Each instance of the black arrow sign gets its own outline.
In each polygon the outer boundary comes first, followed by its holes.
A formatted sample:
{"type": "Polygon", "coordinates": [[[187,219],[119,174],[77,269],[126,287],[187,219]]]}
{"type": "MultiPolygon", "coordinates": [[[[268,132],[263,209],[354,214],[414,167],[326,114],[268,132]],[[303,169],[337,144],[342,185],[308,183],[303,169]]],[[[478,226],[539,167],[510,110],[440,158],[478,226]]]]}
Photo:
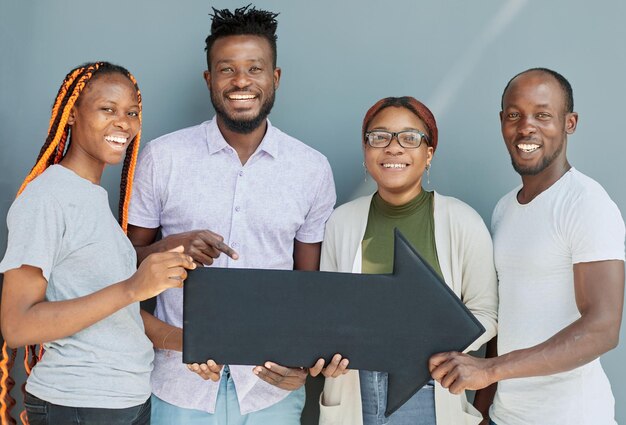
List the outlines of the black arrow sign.
{"type": "Polygon", "coordinates": [[[350,368],[389,372],[388,385],[387,417],[407,401],[429,380],[428,359],[434,353],[453,350],[462,351],[484,332],[484,328],[403,236],[396,230],[393,274],[385,275],[245,269],[204,268],[191,271],[184,285],[183,361],[187,363],[202,362],[212,359],[221,364],[260,365],[269,360],[290,367],[309,367],[322,357],[328,362],[336,352],[350,360],[350,368]]]}

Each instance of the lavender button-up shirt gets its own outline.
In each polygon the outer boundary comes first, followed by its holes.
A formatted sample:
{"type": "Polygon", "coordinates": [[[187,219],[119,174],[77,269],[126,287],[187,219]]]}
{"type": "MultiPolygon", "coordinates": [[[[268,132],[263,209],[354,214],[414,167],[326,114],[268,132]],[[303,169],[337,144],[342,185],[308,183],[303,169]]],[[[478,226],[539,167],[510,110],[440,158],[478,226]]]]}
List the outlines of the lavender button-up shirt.
{"type": "MultiPolygon", "coordinates": [[[[267,132],[257,150],[243,166],[233,148],[226,142],[213,120],[163,136],[149,143],[142,151],[137,165],[128,223],[145,228],[161,228],[163,236],[194,230],[209,229],[223,236],[226,243],[239,253],[240,259],[235,261],[222,254],[213,264],[218,267],[277,269],[293,269],[293,253],[294,239],[306,243],[314,243],[323,240],[324,227],[336,200],[332,171],[326,158],[320,153],[268,124],[267,132]]],[[[214,413],[219,383],[204,380],[186,368],[180,352],[156,349],[152,378],[152,392],[163,400],[176,406],[214,413]]],[[[236,389],[241,413],[246,414],[268,407],[285,398],[289,392],[266,383],[252,373],[253,366],[231,366],[230,370],[236,389]]],[[[177,327],[182,327],[183,289],[170,289],[158,296],[155,316],[177,327]]],[[[236,303],[238,299],[225,299],[224,303],[236,303]]]]}

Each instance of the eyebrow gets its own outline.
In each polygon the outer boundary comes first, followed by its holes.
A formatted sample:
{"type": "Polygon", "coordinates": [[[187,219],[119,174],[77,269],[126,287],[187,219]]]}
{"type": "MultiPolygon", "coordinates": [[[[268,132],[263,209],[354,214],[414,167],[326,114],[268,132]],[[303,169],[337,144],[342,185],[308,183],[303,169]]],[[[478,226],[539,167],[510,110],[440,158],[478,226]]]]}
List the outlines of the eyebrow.
{"type": "MultiPolygon", "coordinates": [[[[115,101],[110,99],[103,98],[101,99],[96,100],[96,102],[109,103],[114,105],[118,105],[118,102],[115,101]]],[[[138,107],[139,107],[139,103],[134,103],[130,105],[129,108],[138,107]]]]}
{"type": "MultiPolygon", "coordinates": [[[[552,108],[552,106],[548,104],[536,104],[538,105],[534,105],[534,108],[542,108],[546,109],[548,108],[552,108]]],[[[515,104],[510,104],[512,105],[505,105],[505,108],[503,109],[507,109],[514,108],[519,109],[519,106],[515,104]]]]}
{"type": "MultiPolygon", "coordinates": [[[[370,131],[387,131],[391,132],[388,127],[380,126],[366,130],[369,132],[370,131]]],[[[425,130],[422,130],[418,128],[412,127],[405,127],[401,130],[398,131],[415,131],[424,132],[425,134],[425,130]]]]}
{"type": "MultiPolygon", "coordinates": [[[[223,59],[216,62],[215,65],[224,64],[228,64],[232,62],[239,61],[235,59],[223,59]]],[[[244,59],[245,62],[256,62],[265,63],[266,61],[262,58],[251,58],[249,59],[244,59]]]]}

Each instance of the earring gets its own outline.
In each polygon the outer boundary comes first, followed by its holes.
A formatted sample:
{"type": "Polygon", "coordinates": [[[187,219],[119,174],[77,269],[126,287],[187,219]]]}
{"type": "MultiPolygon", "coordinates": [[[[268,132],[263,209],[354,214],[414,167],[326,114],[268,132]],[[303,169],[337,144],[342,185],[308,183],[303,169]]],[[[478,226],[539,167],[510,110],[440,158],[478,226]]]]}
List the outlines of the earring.
{"type": "Polygon", "coordinates": [[[368,173],[367,168],[365,162],[361,163],[363,164],[364,172],[364,182],[367,182],[368,173]]]}
{"type": "Polygon", "coordinates": [[[429,164],[428,163],[426,167],[427,181],[427,185],[430,185],[430,169],[431,165],[429,164]]]}

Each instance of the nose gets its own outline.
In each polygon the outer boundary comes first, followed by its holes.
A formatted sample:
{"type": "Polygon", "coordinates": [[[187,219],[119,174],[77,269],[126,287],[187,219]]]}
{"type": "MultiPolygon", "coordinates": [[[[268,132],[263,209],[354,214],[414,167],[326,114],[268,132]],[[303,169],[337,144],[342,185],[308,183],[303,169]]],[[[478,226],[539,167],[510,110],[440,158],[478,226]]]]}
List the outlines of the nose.
{"type": "Polygon", "coordinates": [[[534,123],[533,117],[529,115],[524,115],[526,116],[522,116],[518,123],[518,133],[524,137],[532,135],[536,132],[536,127],[534,123]]]}
{"type": "Polygon", "coordinates": [[[390,144],[385,148],[386,153],[388,153],[393,155],[400,154],[404,152],[404,148],[400,145],[400,143],[396,134],[395,133],[392,137],[390,144]]]}
{"type": "Polygon", "coordinates": [[[123,130],[128,130],[130,127],[130,117],[126,114],[123,112],[119,112],[121,113],[116,114],[115,119],[113,125],[123,130]]]}
{"type": "Polygon", "coordinates": [[[240,71],[235,73],[231,81],[232,85],[239,88],[244,88],[250,85],[250,81],[248,77],[245,72],[240,71]]]}

